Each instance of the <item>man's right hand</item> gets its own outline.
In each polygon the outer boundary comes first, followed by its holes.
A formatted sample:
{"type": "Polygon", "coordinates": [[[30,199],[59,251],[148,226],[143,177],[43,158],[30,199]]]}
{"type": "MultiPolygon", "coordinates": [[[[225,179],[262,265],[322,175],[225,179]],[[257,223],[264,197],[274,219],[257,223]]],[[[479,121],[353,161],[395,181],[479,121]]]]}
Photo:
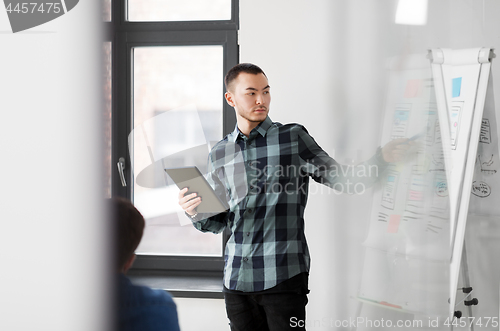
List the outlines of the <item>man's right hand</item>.
{"type": "Polygon", "coordinates": [[[179,193],[179,204],[184,211],[188,214],[191,215],[195,215],[196,213],[195,209],[201,202],[201,197],[197,197],[197,193],[192,193],[186,196],[185,195],[188,190],[188,188],[183,188],[179,193]]]}

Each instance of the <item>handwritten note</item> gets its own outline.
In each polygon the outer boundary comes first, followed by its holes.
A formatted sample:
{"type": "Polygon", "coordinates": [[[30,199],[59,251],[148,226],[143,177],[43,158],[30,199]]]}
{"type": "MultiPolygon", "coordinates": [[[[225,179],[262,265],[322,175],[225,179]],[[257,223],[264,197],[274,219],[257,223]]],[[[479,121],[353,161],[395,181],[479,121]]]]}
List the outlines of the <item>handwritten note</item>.
{"type": "Polygon", "coordinates": [[[479,142],[488,144],[491,142],[491,138],[490,125],[489,119],[485,118],[482,119],[481,129],[480,133],[479,142]]]}
{"type": "Polygon", "coordinates": [[[486,183],[482,181],[474,181],[472,185],[472,192],[474,195],[482,198],[487,197],[491,194],[491,190],[490,186],[486,183]]]}

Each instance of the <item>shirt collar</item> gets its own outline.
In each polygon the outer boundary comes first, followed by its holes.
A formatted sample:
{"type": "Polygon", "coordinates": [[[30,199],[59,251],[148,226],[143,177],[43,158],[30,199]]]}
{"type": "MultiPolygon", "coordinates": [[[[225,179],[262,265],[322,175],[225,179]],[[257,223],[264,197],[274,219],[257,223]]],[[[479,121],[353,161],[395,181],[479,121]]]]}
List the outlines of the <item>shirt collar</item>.
{"type": "MultiPolygon", "coordinates": [[[[265,137],[265,136],[267,132],[271,127],[273,123],[269,116],[267,116],[265,120],[252,130],[250,134],[250,139],[253,135],[254,138],[255,136],[256,135],[251,133],[255,131],[258,133],[262,136],[265,137]]],[[[230,139],[232,142],[236,142],[241,133],[241,135],[243,135],[238,128],[237,123],[234,130],[230,135],[230,139]]]]}

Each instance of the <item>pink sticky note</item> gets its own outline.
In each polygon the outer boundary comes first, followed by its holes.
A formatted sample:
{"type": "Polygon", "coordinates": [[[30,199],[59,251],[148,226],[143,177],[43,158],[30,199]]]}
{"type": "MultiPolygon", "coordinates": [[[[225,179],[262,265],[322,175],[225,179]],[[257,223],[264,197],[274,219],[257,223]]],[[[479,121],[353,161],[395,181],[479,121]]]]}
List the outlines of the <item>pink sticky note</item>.
{"type": "Polygon", "coordinates": [[[391,215],[389,221],[387,232],[390,233],[397,233],[398,231],[401,215],[391,215]]]}
{"type": "Polygon", "coordinates": [[[419,79],[412,79],[407,81],[406,87],[405,89],[404,98],[412,98],[420,96],[421,90],[422,81],[419,79]]]}
{"type": "Polygon", "coordinates": [[[423,199],[423,193],[422,191],[418,191],[410,190],[409,195],[409,200],[418,201],[424,200],[423,199]]]}

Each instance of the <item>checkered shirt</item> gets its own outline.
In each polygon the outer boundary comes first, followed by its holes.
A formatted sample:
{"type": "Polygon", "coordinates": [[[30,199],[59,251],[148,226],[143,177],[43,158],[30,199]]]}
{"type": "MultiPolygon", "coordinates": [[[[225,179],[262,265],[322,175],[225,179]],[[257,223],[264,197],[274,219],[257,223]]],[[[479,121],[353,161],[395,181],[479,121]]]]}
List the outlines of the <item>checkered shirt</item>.
{"type": "Polygon", "coordinates": [[[302,272],[308,272],[310,267],[310,257],[304,230],[304,212],[308,196],[309,177],[336,190],[342,190],[349,183],[361,182],[370,186],[387,166],[381,155],[380,150],[368,161],[345,172],[341,170],[341,166],[322,149],[301,125],[273,123],[269,116],[246,137],[237,128],[214,146],[209,156],[207,179],[218,195],[228,203],[229,209],[225,212],[214,215],[199,213],[193,221],[194,227],[203,232],[221,233],[227,226],[230,230],[230,236],[225,249],[224,284],[227,289],[248,292],[255,292],[268,289],[302,272]],[[356,167],[370,165],[378,169],[360,178],[356,167]]]}

